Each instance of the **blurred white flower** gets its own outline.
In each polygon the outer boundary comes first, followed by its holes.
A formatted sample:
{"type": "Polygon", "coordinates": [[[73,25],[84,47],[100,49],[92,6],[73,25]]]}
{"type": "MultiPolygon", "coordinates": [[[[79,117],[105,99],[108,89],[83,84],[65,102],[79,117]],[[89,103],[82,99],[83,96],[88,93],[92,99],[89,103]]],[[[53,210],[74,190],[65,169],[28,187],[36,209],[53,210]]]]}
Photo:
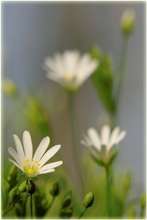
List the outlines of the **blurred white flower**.
{"type": "Polygon", "coordinates": [[[46,58],[44,64],[44,68],[47,72],[47,77],[57,82],[63,87],[67,90],[72,91],[76,91],[86,80],[94,71],[98,65],[97,61],[91,58],[91,56],[87,53],[81,55],[79,51],[75,50],[72,51],[68,50],[62,54],[60,53],[55,53],[54,58],[48,57],[46,58]]]}
{"type": "Polygon", "coordinates": [[[38,147],[33,157],[33,148],[30,134],[28,131],[24,131],[23,136],[23,147],[17,135],[13,135],[14,140],[16,148],[16,152],[11,146],[8,150],[11,155],[15,160],[16,161],[14,161],[10,159],[11,162],[25,173],[28,177],[32,177],[42,174],[53,172],[55,171],[54,168],[59,166],[64,162],[60,161],[59,161],[47,164],[48,165],[44,165],[48,160],[56,154],[59,149],[60,149],[61,145],[57,145],[53,147],[50,149],[45,153],[50,142],[50,138],[49,137],[45,137],[41,142],[38,147]]]}
{"type": "Polygon", "coordinates": [[[89,149],[91,153],[93,158],[99,163],[102,165],[107,164],[113,160],[113,158],[116,154],[117,150],[117,144],[125,137],[126,133],[126,131],[121,131],[120,133],[120,128],[118,127],[114,128],[112,132],[110,134],[110,128],[108,125],[104,125],[101,130],[100,136],[94,128],[89,128],[87,133],[89,134],[87,135],[85,135],[83,140],[80,142],[84,145],[89,149]]]}

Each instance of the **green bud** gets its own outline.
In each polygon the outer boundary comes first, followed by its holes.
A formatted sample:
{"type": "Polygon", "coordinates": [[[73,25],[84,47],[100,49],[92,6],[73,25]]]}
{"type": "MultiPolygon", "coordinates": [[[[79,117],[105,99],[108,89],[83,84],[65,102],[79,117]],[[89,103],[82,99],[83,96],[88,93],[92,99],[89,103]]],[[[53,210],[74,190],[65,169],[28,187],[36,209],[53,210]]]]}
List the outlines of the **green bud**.
{"type": "Polygon", "coordinates": [[[15,96],[17,93],[18,92],[16,87],[13,81],[9,79],[5,79],[2,85],[3,90],[7,95],[11,96],[15,96]]]}
{"type": "Polygon", "coordinates": [[[142,209],[145,209],[146,207],[146,195],[144,194],[142,194],[140,198],[140,204],[142,209]]]}
{"type": "Polygon", "coordinates": [[[63,209],[67,207],[71,204],[71,201],[72,197],[71,192],[70,192],[66,194],[61,204],[63,209]]]}
{"type": "Polygon", "coordinates": [[[16,194],[17,186],[12,189],[11,190],[9,193],[9,199],[10,203],[12,203],[14,199],[15,199],[17,195],[16,194]]]}
{"type": "Polygon", "coordinates": [[[59,183],[57,182],[55,183],[54,183],[50,191],[50,193],[52,196],[56,196],[59,195],[60,189],[59,183]]]}
{"type": "Polygon", "coordinates": [[[121,28],[124,34],[127,35],[131,34],[131,33],[133,30],[135,25],[134,18],[135,17],[134,12],[133,10],[126,10],[123,14],[122,18],[121,19],[121,28]]]}
{"type": "Polygon", "coordinates": [[[26,189],[28,193],[33,194],[34,194],[36,190],[36,186],[34,182],[31,180],[27,180],[26,185],[26,189]]]}
{"type": "Polygon", "coordinates": [[[22,182],[18,188],[18,192],[21,193],[26,192],[26,181],[25,181],[23,182],[22,182]]]}
{"type": "Polygon", "coordinates": [[[91,207],[94,201],[94,194],[92,192],[88,192],[90,193],[87,193],[83,200],[83,204],[85,207],[86,208],[91,207]]]}
{"type": "Polygon", "coordinates": [[[59,216],[63,218],[64,217],[71,217],[73,212],[73,211],[72,207],[69,208],[65,210],[63,208],[59,214],[59,216]]]}
{"type": "Polygon", "coordinates": [[[15,178],[16,180],[17,174],[16,168],[13,164],[10,168],[9,173],[7,179],[9,182],[12,181],[14,181],[15,178]]]}
{"type": "Polygon", "coordinates": [[[100,59],[102,54],[101,55],[101,51],[100,48],[96,45],[94,45],[90,50],[90,51],[92,58],[96,59],[100,59]]]}

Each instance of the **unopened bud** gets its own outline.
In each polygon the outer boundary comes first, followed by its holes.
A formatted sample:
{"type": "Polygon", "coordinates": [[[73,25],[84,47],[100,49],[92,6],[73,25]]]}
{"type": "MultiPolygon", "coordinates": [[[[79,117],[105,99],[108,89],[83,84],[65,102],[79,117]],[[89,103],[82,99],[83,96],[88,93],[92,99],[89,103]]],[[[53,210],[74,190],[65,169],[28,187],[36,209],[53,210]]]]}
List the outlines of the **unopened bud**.
{"type": "Polygon", "coordinates": [[[92,192],[88,192],[90,193],[87,193],[83,200],[83,204],[85,207],[86,208],[91,207],[94,201],[94,194],[92,192]]]}
{"type": "Polygon", "coordinates": [[[16,87],[13,81],[9,79],[5,79],[2,85],[2,87],[5,93],[10,96],[15,96],[17,93],[18,92],[16,87]]]}
{"type": "Polygon", "coordinates": [[[21,193],[26,192],[26,181],[25,181],[23,182],[22,182],[18,188],[18,192],[21,193]]]}
{"type": "Polygon", "coordinates": [[[9,193],[9,200],[11,204],[17,195],[16,194],[17,187],[14,187],[9,193]]]}
{"type": "Polygon", "coordinates": [[[90,51],[92,58],[96,59],[100,59],[102,54],[101,55],[101,51],[100,48],[96,45],[94,45],[90,50],[90,51]]]}
{"type": "Polygon", "coordinates": [[[62,207],[63,209],[67,207],[71,204],[71,200],[72,196],[70,191],[64,198],[62,202],[62,207]]]}
{"type": "Polygon", "coordinates": [[[50,194],[53,196],[57,196],[58,195],[60,191],[60,187],[58,182],[54,183],[50,191],[50,194]]]}
{"type": "Polygon", "coordinates": [[[146,207],[146,195],[144,194],[142,194],[140,198],[140,204],[142,209],[145,209],[146,207]]]}
{"type": "Polygon", "coordinates": [[[71,217],[73,212],[73,210],[71,206],[70,208],[69,208],[65,210],[64,209],[60,211],[62,212],[59,213],[59,216],[63,218],[64,217],[71,217]]]}
{"type": "Polygon", "coordinates": [[[135,15],[133,10],[129,10],[129,9],[125,11],[122,16],[121,21],[121,28],[124,34],[126,35],[130,34],[133,30],[135,25],[134,19],[135,15]]]}
{"type": "Polygon", "coordinates": [[[27,180],[26,185],[26,189],[28,193],[33,194],[34,194],[36,190],[36,186],[34,182],[31,180],[27,180]]]}

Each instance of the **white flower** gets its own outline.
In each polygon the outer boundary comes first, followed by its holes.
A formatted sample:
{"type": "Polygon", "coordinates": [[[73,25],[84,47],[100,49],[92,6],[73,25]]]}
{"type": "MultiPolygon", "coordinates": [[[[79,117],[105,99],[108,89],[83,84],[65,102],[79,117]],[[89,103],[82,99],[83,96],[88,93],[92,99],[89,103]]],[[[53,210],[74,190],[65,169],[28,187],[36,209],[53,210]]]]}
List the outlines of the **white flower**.
{"type": "Polygon", "coordinates": [[[110,128],[108,125],[104,125],[101,130],[100,136],[94,128],[89,128],[87,133],[88,133],[87,137],[85,134],[84,138],[85,139],[80,142],[87,147],[90,151],[95,160],[97,160],[103,164],[109,163],[110,161],[116,153],[116,147],[119,142],[125,137],[126,133],[126,131],[121,131],[120,133],[120,128],[118,127],[114,128],[110,135],[110,128]]]}
{"type": "Polygon", "coordinates": [[[49,137],[45,137],[41,142],[38,147],[33,157],[33,148],[30,134],[28,131],[24,131],[23,136],[23,147],[17,135],[13,135],[14,140],[16,148],[16,152],[11,146],[8,150],[11,155],[14,159],[16,161],[14,161],[10,159],[11,162],[25,173],[28,177],[32,177],[42,174],[53,172],[55,171],[54,168],[59,166],[64,162],[60,161],[59,161],[47,164],[48,165],[44,165],[48,160],[56,154],[59,149],[60,149],[61,145],[57,145],[53,147],[50,149],[45,153],[50,142],[50,138],[49,137]]]}
{"type": "Polygon", "coordinates": [[[72,51],[68,50],[63,53],[64,54],[59,53],[55,53],[54,58],[48,57],[46,58],[44,64],[44,68],[47,72],[47,77],[57,82],[67,90],[76,91],[84,82],[94,71],[98,65],[97,61],[92,59],[90,55],[87,53],[81,55],[79,51],[75,50],[72,51]]]}

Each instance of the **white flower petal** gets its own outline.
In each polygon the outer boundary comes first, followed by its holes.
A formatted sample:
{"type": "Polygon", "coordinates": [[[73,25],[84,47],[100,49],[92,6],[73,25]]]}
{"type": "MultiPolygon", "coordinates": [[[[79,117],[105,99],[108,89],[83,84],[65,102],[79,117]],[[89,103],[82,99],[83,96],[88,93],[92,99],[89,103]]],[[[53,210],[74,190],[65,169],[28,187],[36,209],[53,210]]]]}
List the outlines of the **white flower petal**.
{"type": "Polygon", "coordinates": [[[96,61],[92,61],[88,64],[90,65],[86,65],[88,66],[84,68],[86,69],[82,70],[84,71],[84,75],[81,71],[81,74],[79,74],[78,81],[78,83],[82,84],[94,71],[98,65],[98,62],[96,61]]]}
{"type": "Polygon", "coordinates": [[[116,144],[118,144],[126,135],[126,131],[122,131],[118,136],[116,140],[116,144]]]}
{"type": "Polygon", "coordinates": [[[20,166],[14,161],[10,159],[9,159],[13,164],[23,171],[24,170],[20,167],[22,166],[20,166]]]}
{"type": "Polygon", "coordinates": [[[41,168],[40,169],[41,172],[47,170],[52,169],[61,165],[62,163],[63,165],[63,161],[56,161],[58,162],[54,162],[46,165],[41,168]]]}
{"type": "Polygon", "coordinates": [[[104,125],[102,128],[101,133],[101,144],[104,145],[108,145],[109,143],[108,144],[110,133],[110,127],[108,125],[104,125]]]}
{"type": "Polygon", "coordinates": [[[63,77],[64,72],[64,68],[62,60],[62,55],[59,53],[55,53],[54,57],[55,67],[54,71],[56,71],[56,73],[62,75],[63,77]]]}
{"type": "Polygon", "coordinates": [[[49,145],[50,141],[50,138],[49,137],[45,137],[41,142],[38,147],[34,155],[33,159],[36,160],[40,160],[43,155],[44,154],[46,150],[49,145]]]}
{"type": "Polygon", "coordinates": [[[88,145],[86,141],[82,140],[79,142],[83,145],[87,146],[88,145]]]}
{"type": "Polygon", "coordinates": [[[54,156],[61,147],[61,145],[57,145],[48,150],[45,154],[41,159],[39,162],[40,163],[40,167],[42,167],[50,158],[54,156]]]}
{"type": "Polygon", "coordinates": [[[47,169],[49,170],[45,170],[41,172],[39,172],[39,174],[43,174],[50,173],[55,171],[55,169],[47,169]]]}
{"type": "Polygon", "coordinates": [[[22,161],[26,160],[25,159],[25,157],[23,147],[20,140],[17,135],[13,135],[14,140],[17,151],[18,154],[22,161]]]}
{"type": "Polygon", "coordinates": [[[76,75],[76,68],[80,55],[79,51],[75,50],[76,51],[65,51],[63,54],[63,63],[65,70],[66,73],[68,74],[72,74],[73,76],[76,75]]]}
{"type": "Polygon", "coordinates": [[[25,154],[26,159],[28,159],[32,158],[33,153],[33,149],[30,133],[28,131],[24,131],[23,136],[23,142],[24,146],[25,154]]]}
{"type": "Polygon", "coordinates": [[[47,57],[44,62],[45,69],[46,67],[49,71],[49,69],[53,71],[54,71],[56,67],[55,68],[55,64],[52,58],[51,57],[47,57]]]}
{"type": "Polygon", "coordinates": [[[9,146],[8,151],[18,164],[21,166],[22,164],[21,160],[19,156],[15,150],[11,147],[10,148],[9,146]]]}
{"type": "Polygon", "coordinates": [[[98,134],[94,128],[89,128],[88,130],[88,134],[92,141],[94,146],[99,150],[101,149],[101,144],[100,139],[98,134]]]}
{"type": "Polygon", "coordinates": [[[111,134],[108,146],[112,147],[115,143],[117,139],[118,134],[119,134],[120,129],[121,128],[117,127],[112,131],[112,134],[111,134]]]}

